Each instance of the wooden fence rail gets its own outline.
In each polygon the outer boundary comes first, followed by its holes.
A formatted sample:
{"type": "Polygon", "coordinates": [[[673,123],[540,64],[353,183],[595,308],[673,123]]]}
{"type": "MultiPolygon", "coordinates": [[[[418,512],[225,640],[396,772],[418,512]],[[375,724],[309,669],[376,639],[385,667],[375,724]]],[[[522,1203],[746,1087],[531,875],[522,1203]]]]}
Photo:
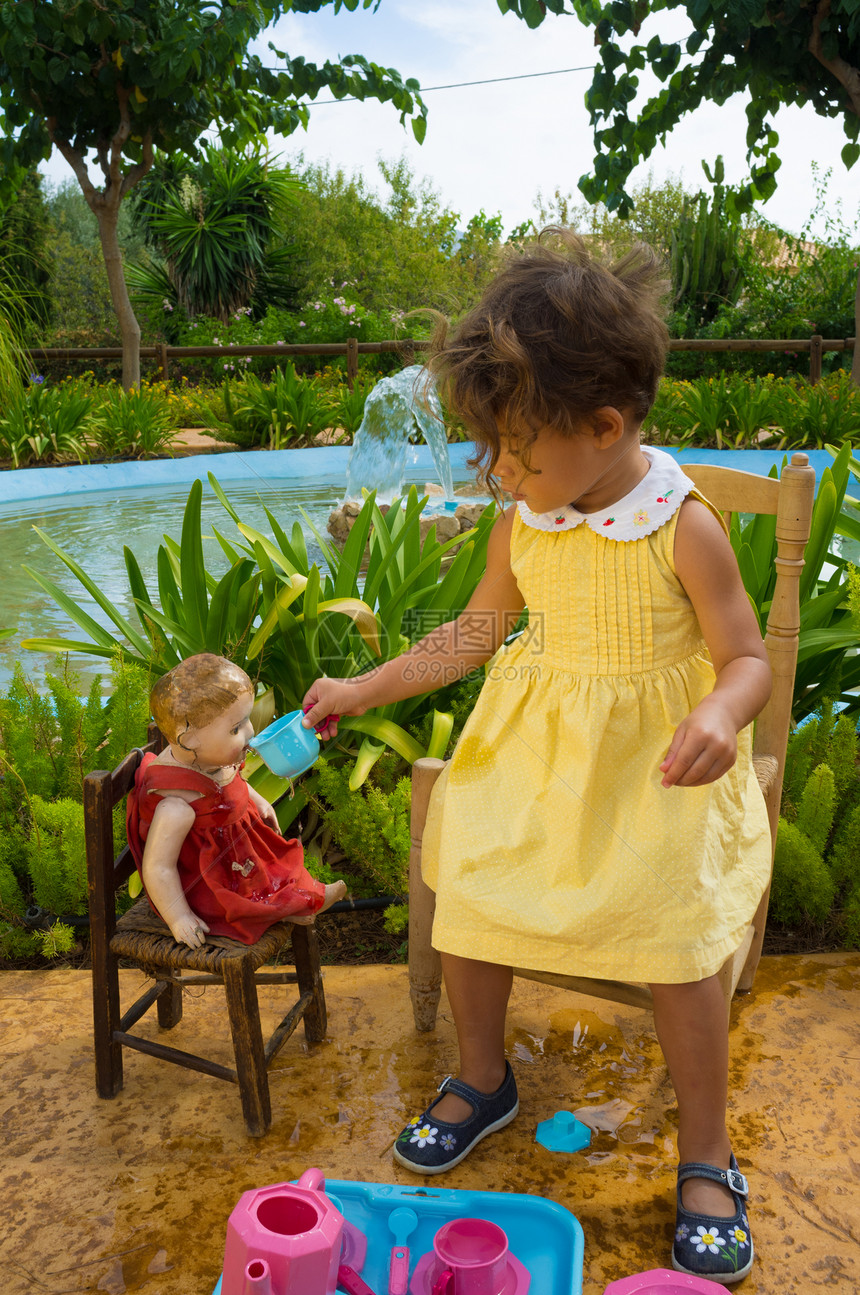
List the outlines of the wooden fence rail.
{"type": "MultiPolygon", "coordinates": [[[[172,360],[186,358],[226,358],[230,360],[244,357],[345,356],[347,361],[347,381],[351,390],[358,375],[358,356],[397,352],[407,359],[430,344],[426,340],[414,339],[362,342],[354,337],[340,343],[209,346],[169,346],[165,344],[140,347],[140,358],[155,359],[165,380],[169,377],[169,367],[172,360]]],[[[810,352],[809,381],[816,384],[822,373],[822,356],[825,351],[853,351],[856,338],[828,339],[815,335],[802,339],[671,339],[669,345],[670,351],[729,352],[810,352]]],[[[97,347],[93,348],[32,348],[29,352],[32,361],[84,359],[122,359],[122,347],[97,347]]]]}

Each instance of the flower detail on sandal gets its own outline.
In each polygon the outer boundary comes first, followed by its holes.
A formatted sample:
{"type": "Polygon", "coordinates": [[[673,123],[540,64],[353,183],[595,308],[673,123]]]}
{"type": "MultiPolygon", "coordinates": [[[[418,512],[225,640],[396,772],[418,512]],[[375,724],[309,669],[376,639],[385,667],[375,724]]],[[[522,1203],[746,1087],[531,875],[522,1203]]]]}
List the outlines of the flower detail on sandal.
{"type": "Polygon", "coordinates": [[[409,1139],[410,1143],[416,1143],[420,1147],[427,1145],[433,1145],[436,1141],[437,1128],[425,1124],[415,1129],[409,1139]]]}
{"type": "Polygon", "coordinates": [[[719,1247],[726,1245],[726,1239],[721,1236],[716,1228],[712,1226],[707,1228],[700,1225],[696,1228],[697,1236],[691,1237],[691,1242],[699,1253],[703,1253],[706,1249],[715,1254],[719,1254],[719,1247]]]}

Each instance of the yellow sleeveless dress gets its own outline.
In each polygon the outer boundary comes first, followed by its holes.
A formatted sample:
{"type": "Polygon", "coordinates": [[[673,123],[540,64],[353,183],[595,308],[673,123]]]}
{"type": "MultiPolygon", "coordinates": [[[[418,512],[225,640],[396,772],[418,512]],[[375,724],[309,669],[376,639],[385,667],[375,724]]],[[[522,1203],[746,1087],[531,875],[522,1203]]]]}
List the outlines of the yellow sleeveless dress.
{"type": "Polygon", "coordinates": [[[433,947],[462,956],[565,974],[675,984],[711,976],[738,946],[770,876],[770,838],[765,806],[752,768],[750,728],[740,733],[737,763],[717,781],[701,788],[662,788],[660,768],[676,727],[713,688],[714,673],[695,614],[674,569],[673,548],[680,503],[695,490],[670,455],[646,450],[652,466],[641,484],[607,514],[531,515],[521,504],[511,536],[511,565],[529,611],[529,628],[496,656],[449,764],[434,788],[424,839],[424,878],[437,894],[433,947]]]}

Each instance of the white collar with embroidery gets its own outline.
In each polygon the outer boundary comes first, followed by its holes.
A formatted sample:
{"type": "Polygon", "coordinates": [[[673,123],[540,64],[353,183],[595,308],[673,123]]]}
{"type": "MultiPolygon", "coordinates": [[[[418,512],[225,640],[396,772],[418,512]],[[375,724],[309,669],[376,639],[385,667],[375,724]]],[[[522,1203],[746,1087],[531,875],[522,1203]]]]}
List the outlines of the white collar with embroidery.
{"type": "Polygon", "coordinates": [[[655,531],[671,518],[694,486],[671,455],[658,449],[642,446],[642,452],[650,463],[649,471],[631,492],[606,509],[591,513],[582,513],[572,505],[564,506],[556,512],[535,514],[520,500],[517,505],[520,518],[525,525],[537,530],[556,532],[573,529],[584,522],[596,533],[618,541],[637,540],[655,531]]]}

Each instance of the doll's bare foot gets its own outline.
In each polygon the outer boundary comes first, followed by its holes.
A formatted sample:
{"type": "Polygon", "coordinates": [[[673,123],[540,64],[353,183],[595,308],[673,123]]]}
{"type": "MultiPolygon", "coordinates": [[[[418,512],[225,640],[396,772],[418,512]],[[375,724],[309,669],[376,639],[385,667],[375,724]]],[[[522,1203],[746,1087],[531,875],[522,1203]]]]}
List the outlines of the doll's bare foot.
{"type": "Polygon", "coordinates": [[[341,880],[334,883],[326,884],[325,889],[325,896],[323,904],[319,912],[324,912],[334,904],[345,898],[347,894],[347,887],[345,881],[341,880]]]}
{"type": "Polygon", "coordinates": [[[325,885],[325,895],[322,907],[313,914],[305,915],[294,915],[285,919],[295,924],[308,925],[313,924],[317,916],[345,897],[347,893],[346,883],[342,880],[337,882],[325,885]]]}

